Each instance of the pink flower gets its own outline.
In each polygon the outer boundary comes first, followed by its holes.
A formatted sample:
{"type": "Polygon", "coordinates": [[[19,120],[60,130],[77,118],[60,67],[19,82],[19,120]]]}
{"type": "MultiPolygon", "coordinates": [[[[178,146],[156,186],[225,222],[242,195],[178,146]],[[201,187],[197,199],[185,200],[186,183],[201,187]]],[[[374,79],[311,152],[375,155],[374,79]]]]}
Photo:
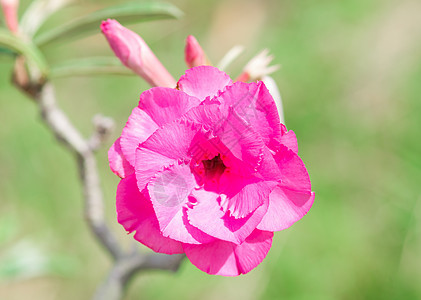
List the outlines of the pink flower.
{"type": "Polygon", "coordinates": [[[203,50],[194,36],[190,35],[189,35],[186,40],[185,53],[185,61],[188,67],[190,68],[203,65],[209,65],[207,58],[203,50]]]}
{"type": "Polygon", "coordinates": [[[171,87],[174,88],[176,84],[175,80],[157,58],[141,37],[132,31],[124,27],[115,20],[108,19],[107,21],[103,21],[101,25],[101,29],[115,54],[125,66],[129,68],[146,80],[151,86],[171,87]]]}
{"type": "Polygon", "coordinates": [[[16,33],[17,33],[18,29],[18,13],[19,1],[17,0],[0,0],[0,3],[2,7],[4,16],[6,23],[7,26],[11,32],[16,33]]]}
{"type": "Polygon", "coordinates": [[[129,232],[135,232],[134,238],[154,251],[167,254],[184,253],[194,265],[206,273],[231,276],[247,273],[258,265],[266,256],[272,244],[273,232],[287,228],[304,216],[312,205],[314,198],[307,170],[299,156],[296,137],[293,131],[288,131],[280,121],[275,103],[263,82],[251,83],[233,82],[226,74],[214,67],[202,66],[187,70],[177,83],[178,89],[156,87],[142,93],[139,104],[132,112],[121,134],[109,151],[110,169],[122,178],[117,188],[117,209],[118,221],[129,232]]]}

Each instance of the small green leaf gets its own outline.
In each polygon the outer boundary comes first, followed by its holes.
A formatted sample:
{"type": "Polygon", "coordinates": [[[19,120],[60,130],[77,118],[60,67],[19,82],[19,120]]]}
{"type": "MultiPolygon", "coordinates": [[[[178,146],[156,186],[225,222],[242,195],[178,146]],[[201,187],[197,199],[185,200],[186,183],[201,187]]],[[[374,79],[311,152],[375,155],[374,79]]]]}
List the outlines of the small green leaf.
{"type": "Polygon", "coordinates": [[[0,47],[0,55],[5,55],[14,57],[15,55],[16,57],[16,52],[13,51],[9,49],[4,47],[0,47]]]}
{"type": "Polygon", "coordinates": [[[30,4],[26,9],[20,20],[19,25],[20,32],[26,34],[24,35],[28,37],[32,37],[45,22],[49,17],[62,9],[62,8],[75,2],[75,0],[33,0],[30,4]]]}
{"type": "Polygon", "coordinates": [[[53,66],[51,68],[50,77],[55,78],[63,77],[80,76],[107,75],[113,74],[114,75],[134,75],[134,73],[122,65],[118,59],[114,57],[89,57],[91,58],[77,59],[69,60],[53,66]]]}
{"type": "Polygon", "coordinates": [[[123,66],[117,58],[113,57],[91,57],[93,58],[88,58],[71,60],[60,63],[51,67],[50,76],[52,78],[58,78],[76,76],[111,75],[109,74],[118,75],[135,75],[132,71],[123,66]]]}
{"type": "Polygon", "coordinates": [[[12,51],[16,53],[24,55],[24,56],[38,67],[40,71],[44,76],[48,73],[48,69],[47,64],[44,57],[37,47],[30,42],[26,42],[12,34],[8,31],[4,29],[0,28],[0,46],[3,46],[12,51]]]}
{"type": "Polygon", "coordinates": [[[35,44],[41,47],[51,43],[91,34],[99,32],[100,24],[101,21],[109,18],[116,19],[120,22],[126,24],[152,20],[174,18],[178,18],[182,16],[182,12],[173,5],[165,3],[144,3],[133,2],[115,6],[99,10],[88,15],[80,17],[70,22],[38,36],[35,39],[35,44]]]}

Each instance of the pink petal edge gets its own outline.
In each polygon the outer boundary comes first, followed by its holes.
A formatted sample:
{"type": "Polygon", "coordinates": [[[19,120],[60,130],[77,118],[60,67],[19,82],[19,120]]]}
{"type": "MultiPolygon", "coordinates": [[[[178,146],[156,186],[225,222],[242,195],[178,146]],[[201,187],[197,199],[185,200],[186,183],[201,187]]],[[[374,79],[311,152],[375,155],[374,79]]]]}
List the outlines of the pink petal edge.
{"type": "Polygon", "coordinates": [[[189,196],[191,192],[196,186],[196,182],[189,166],[183,165],[175,164],[156,174],[149,183],[147,187],[158,222],[161,231],[163,235],[175,240],[186,243],[196,244],[207,243],[215,239],[200,230],[190,225],[187,220],[186,210],[189,196]]]}
{"type": "Polygon", "coordinates": [[[124,178],[130,175],[134,172],[134,169],[132,165],[127,161],[122,152],[120,142],[120,138],[118,138],[109,149],[108,154],[109,163],[110,167],[113,172],[114,173],[121,178],[124,178]]]}
{"type": "Polygon", "coordinates": [[[182,253],[184,252],[181,246],[181,243],[172,239],[163,236],[159,229],[159,226],[151,203],[137,188],[135,176],[133,174],[120,181],[117,190],[116,204],[117,210],[117,220],[129,233],[136,231],[134,238],[146,246],[159,253],[171,254],[182,253]]]}
{"type": "Polygon", "coordinates": [[[191,195],[197,200],[197,204],[187,211],[187,214],[190,224],[194,226],[213,237],[236,244],[241,244],[253,231],[260,222],[267,211],[268,205],[263,205],[259,207],[253,212],[246,217],[237,219],[229,215],[229,212],[224,212],[221,208],[218,202],[218,194],[202,190],[194,190],[191,195]]]}
{"type": "Polygon", "coordinates": [[[183,244],[183,248],[191,263],[201,270],[211,275],[234,276],[248,273],[263,261],[270,249],[272,244],[273,233],[265,231],[255,230],[240,246],[229,242],[219,240],[211,243],[199,245],[183,244]]]}
{"type": "Polygon", "coordinates": [[[228,75],[218,69],[214,67],[208,66],[197,66],[186,71],[185,75],[181,76],[177,84],[178,88],[186,93],[199,99],[202,101],[209,97],[209,98],[213,98],[215,96],[227,86],[232,84],[232,81],[228,75]]]}
{"type": "Polygon", "coordinates": [[[138,107],[134,108],[129,118],[127,123],[122,132],[121,139],[121,144],[122,150],[128,161],[133,165],[135,164],[135,153],[138,146],[145,141],[159,128],[179,118],[192,108],[200,104],[200,101],[196,98],[192,97],[181,91],[169,88],[151,88],[141,94],[138,107]]]}

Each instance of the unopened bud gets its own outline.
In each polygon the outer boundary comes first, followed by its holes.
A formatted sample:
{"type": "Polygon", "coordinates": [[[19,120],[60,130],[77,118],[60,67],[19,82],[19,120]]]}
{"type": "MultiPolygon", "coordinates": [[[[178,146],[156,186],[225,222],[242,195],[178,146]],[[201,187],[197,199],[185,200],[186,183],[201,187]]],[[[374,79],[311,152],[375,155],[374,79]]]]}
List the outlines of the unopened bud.
{"type": "Polygon", "coordinates": [[[108,42],[115,54],[125,66],[129,68],[146,80],[151,86],[168,87],[174,88],[176,86],[176,82],[152,51],[140,36],[123,26],[115,20],[109,19],[107,21],[103,21],[101,25],[101,29],[108,41],[108,42]]]}
{"type": "Polygon", "coordinates": [[[186,40],[185,53],[185,61],[188,67],[190,68],[203,65],[209,65],[208,59],[207,58],[203,50],[194,36],[190,35],[189,35],[186,40]]]}
{"type": "Polygon", "coordinates": [[[11,32],[16,33],[18,32],[18,14],[19,0],[0,0],[0,3],[2,7],[5,20],[7,26],[11,32]]]}

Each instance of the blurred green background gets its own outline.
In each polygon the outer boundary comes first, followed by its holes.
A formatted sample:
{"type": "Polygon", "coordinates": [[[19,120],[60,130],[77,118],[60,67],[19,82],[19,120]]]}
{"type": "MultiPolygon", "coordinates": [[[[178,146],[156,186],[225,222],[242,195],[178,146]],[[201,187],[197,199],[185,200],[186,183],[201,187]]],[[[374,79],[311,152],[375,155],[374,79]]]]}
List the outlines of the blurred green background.
{"type": "MultiPolygon", "coordinates": [[[[128,299],[421,299],[421,58],[421,2],[417,0],[242,0],[197,1],[191,0],[169,0],[186,13],[182,20],[148,22],[129,27],[142,35],[176,79],[184,73],[184,40],[189,33],[195,35],[215,64],[233,45],[242,44],[247,50],[227,71],[235,79],[243,65],[262,48],[269,48],[282,68],[273,75],[279,86],[283,99],[287,127],[297,133],[302,158],[308,168],[316,196],[315,204],[307,216],[290,228],[276,234],[272,249],[262,264],[246,276],[228,278],[205,275],[186,260],[177,274],[157,271],[140,274],[130,284],[128,299]]],[[[42,124],[34,103],[9,83],[13,63],[8,57],[0,57],[0,299],[89,299],[110,268],[110,260],[90,234],[83,219],[81,190],[73,158],[42,124]]],[[[99,112],[116,120],[116,130],[112,139],[118,136],[141,92],[149,86],[136,76],[102,76],[55,79],[59,103],[86,136],[92,131],[91,117],[99,112]]],[[[69,58],[112,54],[103,36],[98,34],[74,42],[50,46],[45,51],[51,65],[69,58]]],[[[108,170],[106,148],[98,153],[109,222],[124,242],[131,239],[116,221],[114,199],[118,178],[108,170]]],[[[44,28],[52,27],[81,14],[118,2],[85,0],[64,10],[50,19],[44,28]]],[[[21,13],[30,1],[21,1],[21,13]]]]}

